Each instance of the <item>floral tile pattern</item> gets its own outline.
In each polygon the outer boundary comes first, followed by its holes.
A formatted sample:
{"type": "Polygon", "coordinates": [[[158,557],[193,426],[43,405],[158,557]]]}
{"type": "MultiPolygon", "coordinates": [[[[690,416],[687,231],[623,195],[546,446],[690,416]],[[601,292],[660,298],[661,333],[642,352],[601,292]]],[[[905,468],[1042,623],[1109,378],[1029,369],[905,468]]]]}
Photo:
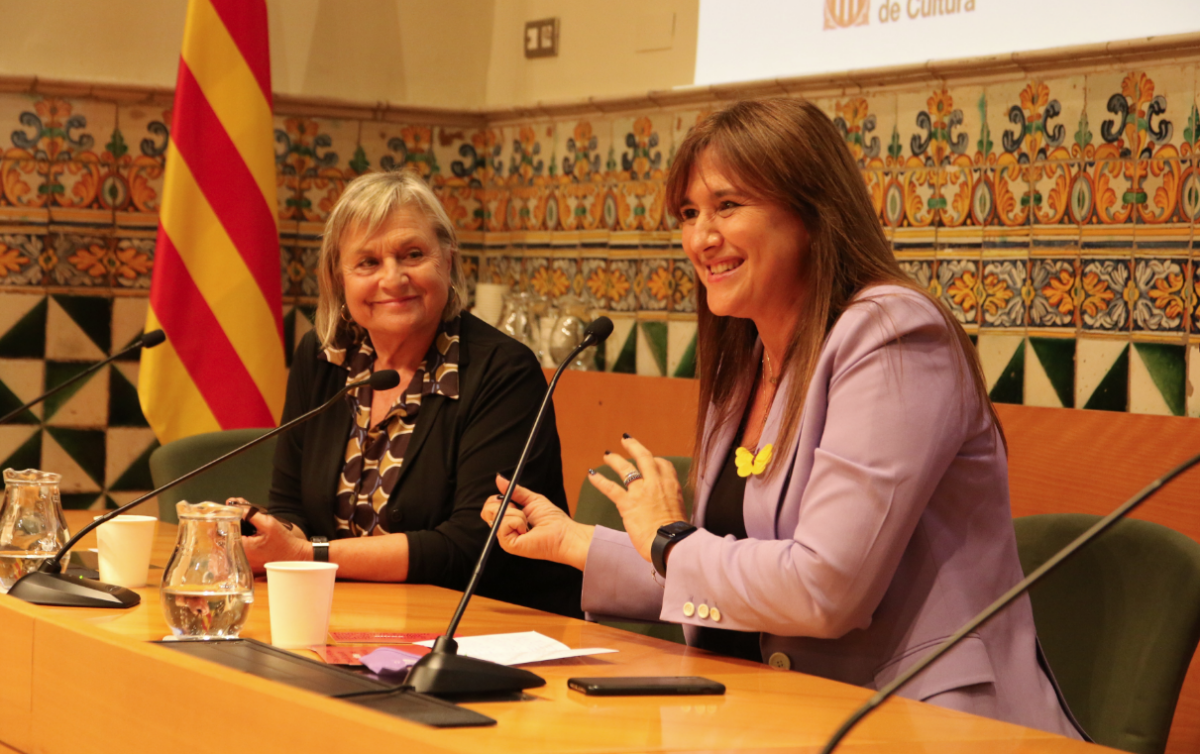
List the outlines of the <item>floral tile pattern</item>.
{"type": "MultiPolygon", "coordinates": [[[[1179,374],[1190,373],[1192,333],[1200,332],[1200,269],[1189,259],[1200,217],[1200,126],[1195,60],[1074,75],[1046,74],[1016,81],[913,85],[819,99],[858,165],[870,200],[907,276],[944,302],[969,332],[1007,340],[994,387],[1005,401],[1180,413],[1179,374]]],[[[592,309],[616,312],[630,321],[606,366],[629,372],[693,374],[691,345],[698,283],[690,263],[665,241],[676,224],[666,211],[664,184],[680,141],[718,103],[693,103],[677,108],[543,115],[469,127],[278,113],[275,119],[277,209],[281,236],[280,277],[289,313],[310,309],[317,293],[316,262],[322,224],[348,182],[371,170],[410,170],[429,182],[460,234],[471,290],[478,279],[520,288],[555,303],[574,292],[592,309]],[[658,346],[664,323],[671,324],[664,358],[658,346]]],[[[169,134],[170,104],[3,92],[0,102],[0,300],[66,290],[81,297],[144,301],[153,270],[155,234],[169,134]]],[[[22,452],[80,452],[98,501],[110,487],[96,455],[105,448],[81,426],[21,438],[22,452]]],[[[0,380],[24,384],[42,355],[5,356],[1,334],[0,380]]],[[[54,302],[19,315],[36,318],[62,320],[54,302]]],[[[109,397],[121,395],[136,373],[108,378],[109,397]]],[[[145,448],[110,448],[112,458],[133,459],[145,448]]]]}
{"type": "Polygon", "coordinates": [[[942,292],[942,300],[949,308],[959,322],[965,325],[978,323],[981,296],[987,295],[979,276],[979,260],[947,260],[940,260],[937,269],[938,285],[942,292]]]}
{"type": "Polygon", "coordinates": [[[984,262],[982,279],[978,285],[976,294],[983,317],[982,325],[990,327],[1019,327],[1025,324],[1026,302],[1024,298],[1027,264],[1024,260],[998,260],[984,262]]]}
{"type": "Polygon", "coordinates": [[[1128,329],[1128,299],[1131,294],[1136,295],[1136,287],[1131,286],[1129,262],[1115,259],[1084,259],[1081,264],[1080,279],[1082,298],[1080,305],[1082,324],[1085,329],[1112,331],[1128,329]]]}
{"type": "Polygon", "coordinates": [[[1187,259],[1136,259],[1134,263],[1134,287],[1131,291],[1134,330],[1182,332],[1186,323],[1185,312],[1187,308],[1185,286],[1189,278],[1187,259]]]}
{"type": "Polygon", "coordinates": [[[1030,286],[1032,297],[1029,306],[1029,326],[1034,327],[1074,328],[1078,323],[1078,308],[1083,299],[1083,291],[1077,272],[1075,259],[1034,259],[1031,264],[1030,286]]]}

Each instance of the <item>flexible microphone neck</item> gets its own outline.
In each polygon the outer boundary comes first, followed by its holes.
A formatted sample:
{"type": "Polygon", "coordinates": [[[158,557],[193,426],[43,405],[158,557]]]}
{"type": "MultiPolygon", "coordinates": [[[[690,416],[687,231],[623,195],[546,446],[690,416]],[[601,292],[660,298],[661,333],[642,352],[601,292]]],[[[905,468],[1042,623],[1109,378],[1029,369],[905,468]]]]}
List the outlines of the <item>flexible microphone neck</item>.
{"type": "Polygon", "coordinates": [[[417,692],[450,697],[467,695],[511,694],[526,689],[545,685],[545,679],[524,669],[501,665],[457,654],[457,645],[453,637],[469,602],[475,591],[488,559],[496,544],[498,532],[506,509],[519,481],[543,421],[557,383],[566,367],[586,348],[601,342],[612,332],[612,322],[606,317],[600,317],[587,327],[583,340],[560,364],[550,381],[545,395],[485,542],[475,568],[445,634],[436,639],[431,652],[417,661],[406,676],[405,683],[417,692]]]}
{"type": "Polygon", "coordinates": [[[434,651],[455,651],[456,644],[453,639],[468,604],[476,589],[489,557],[497,542],[500,525],[510,500],[522,474],[561,375],[581,351],[602,342],[611,334],[613,327],[611,319],[601,316],[587,326],[583,339],[559,365],[550,381],[545,395],[506,491],[502,498],[498,511],[474,570],[445,634],[436,640],[434,651]]]}
{"type": "Polygon", "coordinates": [[[136,341],[124,349],[93,365],[71,378],[0,418],[0,425],[5,424],[25,411],[91,374],[113,361],[142,348],[151,348],[165,341],[166,337],[164,332],[160,329],[146,333],[136,341]]]}
{"type": "Polygon", "coordinates": [[[102,524],[173,487],[198,475],[308,420],[332,407],[350,391],[359,387],[368,385],[379,390],[389,389],[399,384],[399,374],[394,370],[382,370],[365,379],[345,386],[323,404],[197,468],[172,480],[152,491],[93,520],[77,532],[58,552],[55,556],[44,563],[39,570],[49,573],[62,573],[62,560],[70,549],[81,539],[102,524]]]}
{"type": "Polygon", "coordinates": [[[825,745],[820,754],[831,754],[842,739],[867,715],[896,693],[917,675],[959,643],[964,638],[975,631],[1044,577],[1179,475],[1200,463],[1200,455],[1196,455],[1152,482],[1110,514],[1100,520],[1018,583],[940,645],[879,691],[846,719],[825,745]]]}

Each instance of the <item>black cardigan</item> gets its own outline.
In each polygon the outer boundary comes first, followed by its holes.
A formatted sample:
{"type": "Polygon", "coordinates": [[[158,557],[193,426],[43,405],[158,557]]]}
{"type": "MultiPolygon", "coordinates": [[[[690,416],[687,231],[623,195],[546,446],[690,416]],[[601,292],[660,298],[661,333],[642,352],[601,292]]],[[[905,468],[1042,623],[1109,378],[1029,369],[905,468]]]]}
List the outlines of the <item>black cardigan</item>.
{"type": "MultiPolygon", "coordinates": [[[[496,493],[495,473],[511,477],[546,389],[546,380],[531,350],[470,314],[462,314],[459,349],[459,397],[456,401],[437,394],[425,394],[398,481],[384,510],[388,532],[406,532],[409,544],[408,582],[464,589],[489,531],[479,514],[486,497],[496,493]]],[[[308,535],[335,536],[334,501],[352,421],[348,400],[283,435],[277,443],[269,505],[271,514],[301,526],[308,535]]],[[[581,573],[567,566],[511,556],[495,546],[478,589],[484,596],[580,618],[581,573]]],[[[289,378],[283,421],[289,420],[325,402],[346,384],[347,370],[318,358],[320,346],[312,331],[297,346],[289,378]]],[[[544,495],[565,511],[567,507],[562,476],[560,447],[552,406],[549,410],[524,471],[520,484],[544,495]]]]}

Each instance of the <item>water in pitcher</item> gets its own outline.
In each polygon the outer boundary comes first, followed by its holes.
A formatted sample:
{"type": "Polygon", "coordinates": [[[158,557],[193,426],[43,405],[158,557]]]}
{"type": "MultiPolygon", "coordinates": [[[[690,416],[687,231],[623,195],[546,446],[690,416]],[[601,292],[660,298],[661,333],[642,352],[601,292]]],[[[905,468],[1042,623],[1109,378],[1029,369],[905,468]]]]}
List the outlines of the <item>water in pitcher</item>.
{"type": "Polygon", "coordinates": [[[181,639],[198,638],[213,639],[237,637],[249,614],[249,607],[253,601],[253,591],[239,590],[215,590],[198,585],[162,589],[160,593],[163,612],[174,636],[181,639]]]}
{"type": "Polygon", "coordinates": [[[46,561],[53,557],[55,553],[22,551],[0,551],[0,593],[6,593],[16,581],[26,574],[37,570],[46,561]]]}

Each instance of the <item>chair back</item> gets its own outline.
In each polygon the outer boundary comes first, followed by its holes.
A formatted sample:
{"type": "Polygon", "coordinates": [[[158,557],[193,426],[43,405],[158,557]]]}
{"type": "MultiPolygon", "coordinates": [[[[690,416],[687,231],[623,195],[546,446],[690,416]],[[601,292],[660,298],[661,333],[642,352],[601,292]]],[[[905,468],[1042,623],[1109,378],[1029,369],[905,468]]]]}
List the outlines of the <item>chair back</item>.
{"type": "MultiPolygon", "coordinates": [[[[1177,699],[1200,634],[1200,544],[1168,527],[1130,518],[1118,522],[1030,590],[1035,623],[1046,658],[1073,713],[1084,729],[1100,744],[1140,754],[1161,754],[1165,749],[1177,699]]],[[[1014,519],[1022,568],[1027,575],[1099,520],[1098,516],[1082,514],[1044,514],[1014,519]]]]}
{"type": "MultiPolygon", "coordinates": [[[[613,530],[624,531],[623,522],[615,505],[585,478],[576,504],[575,521],[591,525],[600,525],[613,530]]],[[[678,624],[660,623],[599,621],[601,624],[681,644],[685,643],[682,629],[678,624]]],[[[671,461],[681,482],[686,484],[692,458],[676,456],[666,458],[671,461]]],[[[606,466],[600,466],[595,471],[611,480],[621,482],[615,471],[606,466]]],[[[685,486],[683,493],[686,512],[690,517],[693,503],[691,490],[685,486]]]]}
{"type": "MultiPolygon", "coordinates": [[[[273,438],[159,495],[158,502],[160,520],[177,524],[176,503],[183,500],[194,502],[208,501],[223,502],[230,497],[242,497],[262,507],[266,506],[271,480],[276,439],[273,438]]],[[[270,429],[256,428],[213,432],[190,436],[159,447],[150,456],[149,463],[153,484],[158,487],[266,433],[270,429]]]]}

